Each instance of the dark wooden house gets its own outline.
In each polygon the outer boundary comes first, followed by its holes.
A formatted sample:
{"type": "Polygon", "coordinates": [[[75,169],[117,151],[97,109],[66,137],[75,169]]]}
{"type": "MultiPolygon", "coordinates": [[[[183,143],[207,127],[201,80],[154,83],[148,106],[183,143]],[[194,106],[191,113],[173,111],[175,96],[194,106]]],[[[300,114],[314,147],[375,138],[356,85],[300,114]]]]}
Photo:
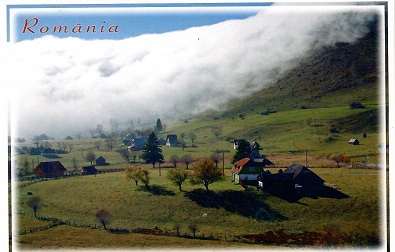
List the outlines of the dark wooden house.
{"type": "Polygon", "coordinates": [[[90,175],[97,174],[98,172],[98,170],[94,167],[96,166],[84,166],[86,167],[82,167],[82,175],[90,175]]]}
{"type": "Polygon", "coordinates": [[[178,140],[177,135],[167,135],[166,142],[166,146],[173,147],[173,146],[177,146],[179,144],[178,140]]]}
{"type": "Polygon", "coordinates": [[[47,178],[60,177],[65,175],[66,169],[59,161],[54,161],[50,162],[40,162],[33,171],[35,176],[38,178],[47,178]]]}
{"type": "Polygon", "coordinates": [[[302,165],[298,164],[293,164],[286,169],[283,173],[281,170],[277,173],[272,174],[270,171],[266,171],[262,172],[258,178],[258,185],[262,190],[270,193],[281,194],[310,194],[315,193],[320,190],[324,189],[324,180],[322,179],[312,171],[306,167],[302,165]]]}
{"type": "Polygon", "coordinates": [[[101,166],[105,165],[109,165],[109,163],[107,163],[104,157],[100,156],[95,160],[96,165],[101,166]]]}

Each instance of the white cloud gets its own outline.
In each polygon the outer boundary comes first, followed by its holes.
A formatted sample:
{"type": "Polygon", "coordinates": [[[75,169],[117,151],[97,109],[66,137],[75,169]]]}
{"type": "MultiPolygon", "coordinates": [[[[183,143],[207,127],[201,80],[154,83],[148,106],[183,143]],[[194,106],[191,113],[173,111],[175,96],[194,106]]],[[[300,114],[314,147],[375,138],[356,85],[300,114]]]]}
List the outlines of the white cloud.
{"type": "Polygon", "coordinates": [[[11,88],[13,110],[17,115],[18,135],[28,137],[43,133],[57,137],[62,137],[79,132],[85,132],[101,122],[109,130],[109,119],[116,118],[120,123],[139,118],[143,121],[147,118],[153,122],[158,116],[164,121],[188,113],[198,113],[208,109],[215,109],[233,99],[247,96],[254,92],[267,86],[301,57],[305,56],[310,50],[340,42],[352,42],[366,33],[366,22],[372,19],[372,11],[318,11],[313,8],[307,8],[303,11],[286,8],[268,8],[267,10],[245,20],[233,20],[209,26],[192,28],[187,30],[154,35],[147,35],[121,40],[104,40],[86,41],[76,38],[61,39],[49,36],[38,39],[11,44],[7,49],[6,79],[11,88]]]}

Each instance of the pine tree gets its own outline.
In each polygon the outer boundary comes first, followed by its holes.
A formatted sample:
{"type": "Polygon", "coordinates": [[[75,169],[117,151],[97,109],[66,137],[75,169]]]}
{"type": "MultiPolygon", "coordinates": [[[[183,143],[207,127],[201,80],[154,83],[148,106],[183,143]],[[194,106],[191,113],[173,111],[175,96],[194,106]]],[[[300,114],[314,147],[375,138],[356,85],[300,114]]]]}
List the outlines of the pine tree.
{"type": "Polygon", "coordinates": [[[241,140],[239,140],[238,147],[236,150],[236,152],[234,155],[232,164],[244,158],[249,158],[251,155],[251,150],[250,143],[247,141],[243,139],[241,140]]]}
{"type": "Polygon", "coordinates": [[[155,132],[158,133],[163,130],[163,126],[160,119],[158,118],[156,123],[155,132]]]}
{"type": "Polygon", "coordinates": [[[164,158],[162,154],[162,150],[159,146],[158,139],[154,132],[152,132],[149,136],[143,150],[143,155],[142,153],[141,158],[145,160],[147,164],[151,163],[155,169],[155,163],[162,163],[164,162],[164,158]]]}

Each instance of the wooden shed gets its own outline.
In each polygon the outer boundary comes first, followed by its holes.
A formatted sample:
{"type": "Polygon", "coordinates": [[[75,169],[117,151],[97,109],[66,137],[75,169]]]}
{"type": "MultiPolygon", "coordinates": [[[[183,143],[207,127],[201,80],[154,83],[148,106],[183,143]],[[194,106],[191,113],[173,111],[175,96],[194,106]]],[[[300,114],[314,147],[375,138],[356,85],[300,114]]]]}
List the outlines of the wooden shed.
{"type": "Polygon", "coordinates": [[[98,170],[94,167],[96,166],[84,166],[86,167],[82,167],[82,175],[90,175],[97,174],[98,172],[98,170]]]}

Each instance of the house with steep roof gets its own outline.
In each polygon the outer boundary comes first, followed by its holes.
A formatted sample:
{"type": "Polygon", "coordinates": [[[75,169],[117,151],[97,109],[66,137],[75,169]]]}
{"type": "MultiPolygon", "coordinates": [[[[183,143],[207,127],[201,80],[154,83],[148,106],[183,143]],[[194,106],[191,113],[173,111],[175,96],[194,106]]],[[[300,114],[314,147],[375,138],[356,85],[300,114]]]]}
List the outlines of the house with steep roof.
{"type": "Polygon", "coordinates": [[[245,185],[246,184],[256,184],[258,176],[262,173],[265,167],[269,166],[274,164],[264,156],[260,156],[260,158],[244,158],[240,160],[235,163],[231,170],[232,174],[232,180],[237,184],[245,185]]]}
{"type": "Polygon", "coordinates": [[[177,137],[177,135],[167,135],[166,140],[166,146],[173,147],[173,146],[177,146],[179,143],[177,137]]]}
{"type": "Polygon", "coordinates": [[[38,178],[50,178],[64,176],[66,171],[67,171],[65,167],[58,161],[53,161],[51,162],[40,162],[33,171],[34,175],[38,178]]]}
{"type": "Polygon", "coordinates": [[[103,165],[109,165],[109,163],[107,163],[105,158],[101,156],[99,156],[95,161],[96,165],[100,165],[98,166],[103,165]]]}
{"type": "Polygon", "coordinates": [[[265,191],[269,193],[273,193],[282,195],[303,194],[309,194],[323,189],[325,181],[312,171],[306,167],[302,165],[298,164],[293,164],[284,171],[280,169],[278,173],[273,174],[269,171],[264,171],[259,175],[258,180],[258,187],[265,191]]]}

